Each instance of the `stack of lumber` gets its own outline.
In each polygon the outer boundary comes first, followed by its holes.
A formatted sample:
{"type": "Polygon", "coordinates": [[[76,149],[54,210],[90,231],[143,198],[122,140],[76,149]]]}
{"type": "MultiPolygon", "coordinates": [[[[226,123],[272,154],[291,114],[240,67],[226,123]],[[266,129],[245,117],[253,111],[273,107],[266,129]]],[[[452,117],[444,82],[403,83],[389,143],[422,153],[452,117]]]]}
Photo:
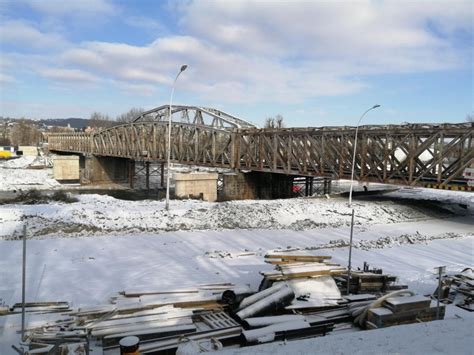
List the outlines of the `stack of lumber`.
{"type": "Polygon", "coordinates": [[[213,310],[222,310],[226,303],[222,301],[222,296],[225,291],[232,291],[234,295],[245,295],[253,292],[248,285],[240,286],[230,283],[215,283],[213,284],[202,284],[195,287],[179,289],[164,289],[158,290],[136,289],[124,290],[117,296],[112,298],[111,302],[119,308],[125,309],[136,306],[143,308],[153,308],[168,305],[172,305],[176,307],[187,308],[213,310]]]}
{"type": "Polygon", "coordinates": [[[345,268],[337,264],[329,262],[330,256],[319,256],[295,254],[280,254],[269,254],[265,255],[265,262],[275,265],[275,271],[261,273],[266,281],[283,281],[300,278],[314,277],[343,274],[347,272],[345,268]]]}
{"type": "Polygon", "coordinates": [[[142,289],[126,290],[111,298],[111,304],[92,307],[84,307],[74,310],[66,309],[63,303],[45,304],[30,304],[30,309],[42,310],[46,305],[53,311],[67,310],[60,318],[50,322],[43,322],[27,329],[27,334],[31,344],[42,344],[46,350],[54,344],[57,350],[88,343],[90,339],[101,344],[104,350],[112,354],[118,353],[120,339],[129,336],[137,336],[144,347],[143,349],[153,353],[166,352],[177,348],[182,337],[191,337],[197,341],[206,341],[210,336],[220,339],[232,338],[237,345],[241,330],[240,325],[228,315],[222,311],[226,305],[221,302],[223,291],[231,291],[236,295],[252,293],[248,286],[238,286],[228,283],[221,284],[207,284],[185,289],[172,290],[168,289],[158,290],[142,289]]]}
{"type": "Polygon", "coordinates": [[[264,278],[260,288],[266,288],[274,283],[284,282],[293,290],[295,297],[291,304],[285,308],[289,311],[313,311],[321,308],[334,307],[338,307],[341,298],[341,294],[333,278],[336,275],[347,273],[346,269],[338,264],[330,262],[331,256],[324,256],[278,252],[265,255],[265,262],[275,265],[275,270],[270,272],[261,272],[264,278]]]}
{"type": "MultiPolygon", "coordinates": [[[[470,268],[465,268],[462,272],[451,275],[444,275],[442,279],[441,301],[444,303],[453,303],[457,306],[470,312],[474,311],[474,271],[470,268]]],[[[438,290],[437,288],[433,294],[434,299],[438,297],[438,290]]]]}
{"type": "MultiPolygon", "coordinates": [[[[436,319],[437,311],[437,306],[430,298],[422,296],[406,296],[404,297],[398,297],[388,298],[384,300],[381,307],[378,307],[369,309],[367,315],[366,328],[371,329],[383,328],[396,325],[420,322],[431,321],[436,319]]],[[[445,305],[440,305],[439,314],[440,319],[444,319],[445,309],[445,305]]]]}
{"type": "MultiPolygon", "coordinates": [[[[355,294],[372,292],[381,294],[386,292],[405,289],[408,287],[405,285],[396,284],[397,280],[396,276],[379,273],[360,271],[353,271],[351,274],[350,289],[350,293],[355,294]]],[[[348,278],[347,273],[342,275],[337,276],[336,280],[342,292],[346,294],[347,286],[347,280],[348,278]]]]}

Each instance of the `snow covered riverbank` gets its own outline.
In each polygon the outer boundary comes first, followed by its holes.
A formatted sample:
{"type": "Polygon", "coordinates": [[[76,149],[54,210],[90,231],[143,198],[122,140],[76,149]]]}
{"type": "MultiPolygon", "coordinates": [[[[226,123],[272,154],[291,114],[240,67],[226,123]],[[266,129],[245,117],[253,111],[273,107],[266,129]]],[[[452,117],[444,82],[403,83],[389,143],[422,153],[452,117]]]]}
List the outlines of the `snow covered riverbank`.
{"type": "MultiPolygon", "coordinates": [[[[351,209],[347,206],[347,200],[342,198],[304,198],[280,200],[258,201],[253,200],[212,203],[189,200],[182,201],[172,200],[170,212],[164,209],[164,202],[154,200],[132,201],[119,200],[109,196],[93,195],[78,195],[79,201],[71,203],[53,202],[34,205],[8,204],[0,205],[0,222],[2,226],[0,238],[13,239],[19,237],[24,221],[28,224],[29,236],[34,238],[47,237],[72,237],[96,235],[109,235],[137,233],[160,233],[166,231],[243,229],[304,230],[343,227],[349,225],[351,209]]],[[[397,192],[391,200],[389,194],[383,200],[369,201],[355,201],[356,216],[355,223],[360,228],[374,224],[387,225],[410,221],[418,221],[434,219],[440,220],[457,216],[474,217],[474,203],[470,194],[460,194],[462,203],[433,201],[427,200],[421,201],[417,199],[407,202],[407,197],[402,195],[405,200],[401,202],[397,201],[402,192],[397,192]]]]}

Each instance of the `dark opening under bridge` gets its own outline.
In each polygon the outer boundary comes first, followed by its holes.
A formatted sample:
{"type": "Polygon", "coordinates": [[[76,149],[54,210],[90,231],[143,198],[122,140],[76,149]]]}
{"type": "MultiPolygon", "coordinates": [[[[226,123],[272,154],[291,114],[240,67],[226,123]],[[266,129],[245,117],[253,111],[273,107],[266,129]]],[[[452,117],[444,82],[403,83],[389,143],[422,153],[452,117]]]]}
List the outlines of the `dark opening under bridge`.
{"type": "MultiPolygon", "coordinates": [[[[171,129],[171,159],[172,163],[301,176],[326,177],[334,179],[350,178],[355,134],[355,127],[288,128],[270,129],[260,129],[248,122],[215,109],[190,106],[173,106],[171,129]]],[[[452,184],[467,184],[462,172],[474,165],[473,124],[468,122],[456,124],[418,124],[363,126],[359,127],[355,168],[355,179],[362,181],[416,185],[437,184],[441,186],[452,184]]],[[[167,157],[168,107],[162,106],[144,113],[132,123],[120,125],[90,133],[55,133],[48,136],[49,149],[54,152],[75,153],[90,156],[128,159],[132,161],[165,162],[167,157]]]]}

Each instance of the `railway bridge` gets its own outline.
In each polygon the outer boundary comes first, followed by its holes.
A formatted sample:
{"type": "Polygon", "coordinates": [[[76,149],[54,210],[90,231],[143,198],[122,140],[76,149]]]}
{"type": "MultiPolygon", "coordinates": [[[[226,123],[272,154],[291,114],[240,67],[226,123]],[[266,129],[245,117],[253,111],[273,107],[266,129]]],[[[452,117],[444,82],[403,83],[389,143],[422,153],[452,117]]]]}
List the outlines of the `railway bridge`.
{"type": "MultiPolygon", "coordinates": [[[[109,175],[123,176],[126,169],[130,179],[135,168],[135,162],[165,162],[167,157],[167,129],[171,129],[171,162],[180,164],[218,168],[223,168],[260,173],[279,174],[286,177],[299,177],[341,179],[350,179],[352,164],[352,155],[355,142],[355,127],[285,128],[260,129],[249,122],[215,109],[191,106],[173,106],[171,128],[168,125],[169,106],[163,106],[145,112],[130,123],[120,125],[90,133],[57,133],[48,135],[49,150],[58,153],[78,154],[86,158],[98,160],[104,171],[109,175]]],[[[474,164],[473,123],[455,124],[417,124],[360,126],[358,131],[357,152],[355,163],[355,179],[362,181],[409,185],[466,186],[466,171],[472,171],[474,164]]]]}

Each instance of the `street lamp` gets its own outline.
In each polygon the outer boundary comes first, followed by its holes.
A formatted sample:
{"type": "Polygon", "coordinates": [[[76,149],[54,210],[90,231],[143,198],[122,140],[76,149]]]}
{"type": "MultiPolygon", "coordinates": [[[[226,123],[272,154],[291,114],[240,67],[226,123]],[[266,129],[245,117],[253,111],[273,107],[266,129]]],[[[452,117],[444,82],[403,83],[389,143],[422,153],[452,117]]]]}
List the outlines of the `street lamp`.
{"type": "Polygon", "coordinates": [[[171,147],[171,128],[172,106],[172,101],[176,83],[181,73],[186,70],[187,66],[188,65],[182,65],[179,72],[176,77],[173,83],[170,99],[169,107],[168,126],[167,152],[167,171],[166,194],[166,210],[169,210],[169,198],[170,192],[169,194],[170,176],[170,169],[171,147]]]}
{"type": "MultiPolygon", "coordinates": [[[[350,182],[349,201],[349,207],[352,207],[352,200],[353,184],[355,165],[356,150],[357,146],[358,133],[359,125],[364,116],[370,111],[381,106],[377,104],[370,108],[365,111],[360,117],[358,121],[356,126],[354,144],[352,161],[351,178],[350,182]]],[[[351,219],[350,237],[349,252],[348,270],[347,289],[347,294],[351,293],[350,292],[351,272],[351,262],[352,252],[353,238],[354,216],[354,208],[352,208],[351,219]]]]}

